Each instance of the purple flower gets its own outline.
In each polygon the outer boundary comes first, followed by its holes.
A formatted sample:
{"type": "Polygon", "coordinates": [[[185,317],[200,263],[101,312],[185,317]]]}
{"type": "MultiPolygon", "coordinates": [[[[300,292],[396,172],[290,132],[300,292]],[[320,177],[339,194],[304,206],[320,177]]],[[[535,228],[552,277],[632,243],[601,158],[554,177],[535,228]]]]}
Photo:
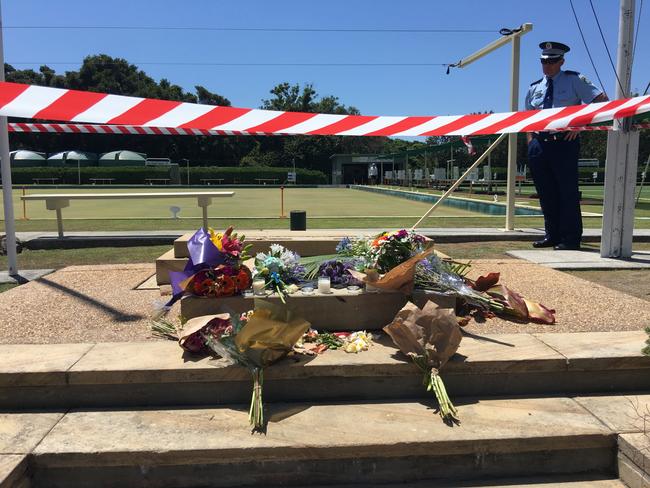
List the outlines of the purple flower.
{"type": "Polygon", "coordinates": [[[321,276],[330,278],[332,286],[339,286],[360,285],[362,284],[347,271],[350,270],[355,269],[355,260],[350,260],[342,261],[337,259],[333,259],[324,262],[320,265],[318,275],[321,276]]]}

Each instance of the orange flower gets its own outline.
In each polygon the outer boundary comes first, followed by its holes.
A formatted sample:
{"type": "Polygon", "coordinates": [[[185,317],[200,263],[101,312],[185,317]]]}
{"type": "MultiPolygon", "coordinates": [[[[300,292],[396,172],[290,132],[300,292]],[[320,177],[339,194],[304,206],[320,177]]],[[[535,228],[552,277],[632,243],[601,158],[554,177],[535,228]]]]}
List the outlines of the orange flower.
{"type": "Polygon", "coordinates": [[[220,280],[220,295],[225,296],[230,296],[234,294],[235,290],[235,283],[233,279],[229,276],[223,275],[220,280]]]}
{"type": "Polygon", "coordinates": [[[205,280],[198,281],[194,283],[194,290],[196,294],[201,295],[206,295],[210,293],[214,286],[214,281],[210,279],[203,279],[205,280]]]}
{"type": "Polygon", "coordinates": [[[237,290],[241,291],[247,289],[251,284],[251,280],[250,271],[248,271],[248,268],[243,267],[239,270],[238,274],[233,277],[237,290]]]}

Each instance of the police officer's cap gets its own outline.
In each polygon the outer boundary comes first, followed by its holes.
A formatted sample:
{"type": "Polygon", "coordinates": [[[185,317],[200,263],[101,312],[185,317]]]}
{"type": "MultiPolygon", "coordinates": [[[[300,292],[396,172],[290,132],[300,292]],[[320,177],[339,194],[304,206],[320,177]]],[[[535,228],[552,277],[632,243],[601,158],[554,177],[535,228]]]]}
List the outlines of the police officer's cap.
{"type": "Polygon", "coordinates": [[[553,59],[562,58],[566,52],[570,51],[569,46],[558,42],[547,41],[539,44],[539,46],[542,50],[541,59],[553,59]]]}

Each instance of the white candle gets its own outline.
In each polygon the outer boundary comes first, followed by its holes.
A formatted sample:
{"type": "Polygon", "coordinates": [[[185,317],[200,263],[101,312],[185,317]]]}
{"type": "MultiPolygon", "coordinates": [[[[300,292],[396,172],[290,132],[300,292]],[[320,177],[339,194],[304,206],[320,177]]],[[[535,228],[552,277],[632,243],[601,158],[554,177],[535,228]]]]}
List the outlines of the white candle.
{"type": "Polygon", "coordinates": [[[331,284],[330,279],[329,277],[319,277],[318,280],[318,289],[319,293],[327,294],[331,293],[331,289],[330,288],[331,284]]]}
{"type": "Polygon", "coordinates": [[[255,295],[262,295],[264,294],[265,284],[265,280],[262,278],[255,278],[253,281],[253,291],[255,295]]]}

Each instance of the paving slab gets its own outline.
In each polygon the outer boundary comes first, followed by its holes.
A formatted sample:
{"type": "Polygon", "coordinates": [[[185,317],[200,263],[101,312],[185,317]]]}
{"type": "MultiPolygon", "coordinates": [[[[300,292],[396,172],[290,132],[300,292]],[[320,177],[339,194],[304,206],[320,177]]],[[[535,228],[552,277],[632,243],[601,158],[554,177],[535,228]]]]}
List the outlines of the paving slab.
{"type": "Polygon", "coordinates": [[[22,485],[26,477],[27,461],[27,457],[24,455],[0,455],[0,488],[17,488],[20,486],[28,487],[28,484],[22,485]]]}
{"type": "Polygon", "coordinates": [[[63,416],[63,413],[56,412],[52,413],[4,413],[0,412],[0,454],[23,454],[30,453],[63,416]]]}
{"type": "Polygon", "coordinates": [[[512,250],[505,253],[518,259],[523,259],[528,261],[555,269],[573,270],[586,269],[602,270],[613,269],[650,269],[650,252],[644,251],[633,252],[631,258],[625,259],[604,258],[599,256],[599,251],[585,250],[576,251],[534,250],[512,250]]]}
{"type": "Polygon", "coordinates": [[[22,284],[27,282],[36,280],[42,277],[54,272],[54,269],[36,269],[34,270],[19,270],[18,275],[10,275],[8,271],[0,271],[0,284],[22,284]]]}
{"type": "MultiPolygon", "coordinates": [[[[72,366],[67,375],[69,384],[102,384],[193,381],[215,380],[215,370],[225,370],[227,365],[225,360],[213,359],[209,356],[193,355],[184,352],[175,341],[151,341],[147,342],[98,343],[81,359],[72,366]]],[[[249,378],[245,368],[228,368],[241,373],[240,379],[249,378]]],[[[226,378],[236,373],[225,373],[226,378]]]]}
{"type": "Polygon", "coordinates": [[[0,356],[2,360],[0,364],[0,387],[40,385],[62,385],[67,384],[66,371],[94,346],[90,344],[82,344],[20,345],[0,345],[0,356]]]}
{"type": "Polygon", "coordinates": [[[615,432],[622,433],[635,433],[642,432],[647,429],[650,424],[650,394],[623,394],[588,396],[579,396],[575,398],[577,402],[583,406],[602,422],[615,432]]]}
{"type": "Polygon", "coordinates": [[[38,463],[53,466],[69,464],[92,466],[99,464],[149,464],[153,462],[192,463],[276,460],[282,458],[335,458],[404,455],[430,454],[433,448],[438,455],[484,452],[495,453],[563,449],[580,445],[584,449],[613,446],[615,440],[612,432],[572,400],[565,398],[541,398],[543,399],[468,400],[458,406],[463,428],[450,428],[444,424],[429,403],[380,403],[315,405],[309,404],[275,404],[268,407],[269,425],[265,436],[252,436],[248,428],[248,407],[171,410],[89,411],[68,413],[36,448],[38,463]]]}
{"type": "Polygon", "coordinates": [[[641,351],[647,338],[645,331],[596,332],[581,334],[555,333],[533,334],[540,340],[567,358],[569,369],[582,370],[613,368],[619,369],[634,368],[650,368],[650,357],[645,355],[641,351]]]}

